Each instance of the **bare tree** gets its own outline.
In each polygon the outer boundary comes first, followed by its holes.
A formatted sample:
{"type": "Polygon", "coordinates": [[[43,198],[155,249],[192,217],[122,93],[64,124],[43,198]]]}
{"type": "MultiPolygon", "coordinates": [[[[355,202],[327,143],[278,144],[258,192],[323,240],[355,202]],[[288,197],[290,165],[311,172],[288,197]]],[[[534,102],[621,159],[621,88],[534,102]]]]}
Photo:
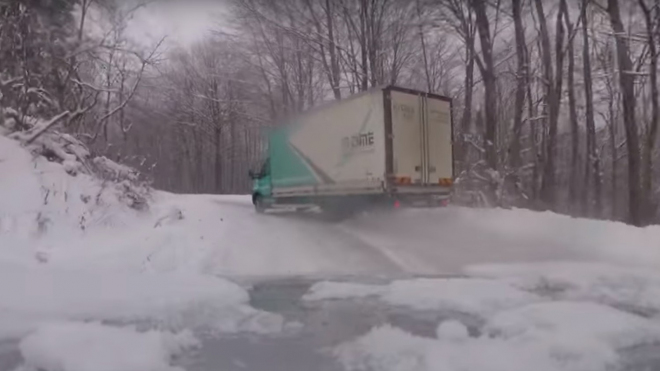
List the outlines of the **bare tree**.
{"type": "Polygon", "coordinates": [[[481,73],[484,87],[484,104],[485,136],[484,136],[486,160],[488,167],[494,171],[498,169],[498,163],[496,147],[497,125],[497,83],[493,50],[493,36],[491,35],[490,24],[487,13],[485,0],[471,0],[470,3],[474,10],[476,18],[476,23],[481,47],[480,51],[481,57],[475,54],[475,59],[481,73]]]}
{"type": "MultiPolygon", "coordinates": [[[[458,127],[460,131],[463,135],[457,135],[459,141],[458,146],[459,146],[457,163],[461,165],[468,154],[468,150],[469,146],[464,141],[463,136],[470,132],[472,117],[474,89],[475,46],[476,36],[476,27],[473,7],[460,0],[447,0],[440,3],[446,10],[443,14],[442,20],[448,23],[453,30],[457,33],[465,46],[464,51],[465,74],[463,86],[463,102],[460,123],[458,127]]],[[[460,170],[463,166],[459,166],[460,170]]]]}
{"type": "Polygon", "coordinates": [[[516,169],[522,165],[520,138],[523,122],[523,115],[526,91],[526,87],[529,83],[529,74],[528,57],[526,47],[525,32],[522,20],[522,0],[512,0],[512,15],[514,23],[517,65],[516,76],[516,86],[514,116],[513,130],[513,134],[509,150],[511,162],[511,168],[516,169]]]}
{"type": "MultiPolygon", "coordinates": [[[[578,193],[579,183],[579,131],[577,114],[575,90],[575,66],[574,45],[573,38],[569,38],[567,47],[568,52],[567,88],[569,104],[569,118],[571,130],[571,156],[574,165],[571,168],[569,184],[569,202],[571,202],[572,212],[575,212],[579,203],[578,193]]],[[[562,0],[562,8],[567,9],[564,13],[564,19],[568,33],[573,35],[574,27],[571,21],[565,0],[562,0]]],[[[592,102],[587,102],[586,105],[590,104],[592,102]]]]}
{"type": "Polygon", "coordinates": [[[623,119],[626,136],[626,142],[628,157],[628,194],[629,198],[627,219],[631,224],[639,226],[643,224],[643,201],[642,190],[640,186],[641,175],[639,137],[637,126],[635,110],[636,102],[634,82],[635,78],[628,42],[624,25],[621,19],[619,4],[618,0],[608,0],[607,9],[616,44],[619,78],[619,82],[621,90],[623,110],[623,119]]]}
{"type": "Polygon", "coordinates": [[[552,55],[548,28],[546,22],[546,17],[542,0],[535,0],[535,4],[540,28],[540,32],[542,59],[544,71],[544,78],[546,86],[546,103],[548,107],[548,137],[545,148],[544,164],[540,195],[541,199],[547,208],[554,208],[556,201],[556,180],[556,166],[555,166],[557,146],[557,130],[561,101],[561,96],[563,77],[563,49],[564,29],[562,21],[562,15],[565,11],[565,7],[561,6],[556,18],[555,43],[555,71],[553,71],[552,55]]]}
{"type": "Polygon", "coordinates": [[[645,0],[638,0],[639,5],[643,12],[649,56],[649,71],[651,95],[651,117],[649,127],[645,139],[642,163],[642,194],[645,199],[644,204],[645,208],[643,211],[645,224],[649,222],[655,215],[657,206],[653,198],[653,156],[658,134],[658,121],[660,120],[658,84],[657,74],[658,64],[658,55],[656,42],[657,24],[660,17],[660,2],[656,1],[652,9],[647,5],[645,0]]]}
{"type": "Polygon", "coordinates": [[[585,86],[585,107],[587,138],[587,172],[586,177],[587,193],[590,186],[593,186],[593,196],[588,193],[584,201],[587,205],[586,212],[594,212],[598,216],[601,211],[601,202],[602,198],[601,191],[600,164],[599,155],[597,151],[596,135],[593,102],[593,84],[591,72],[592,70],[588,29],[588,20],[587,13],[589,0],[583,0],[581,15],[583,42],[583,51],[582,55],[583,63],[583,71],[585,86]],[[594,205],[590,200],[594,199],[594,205]]]}

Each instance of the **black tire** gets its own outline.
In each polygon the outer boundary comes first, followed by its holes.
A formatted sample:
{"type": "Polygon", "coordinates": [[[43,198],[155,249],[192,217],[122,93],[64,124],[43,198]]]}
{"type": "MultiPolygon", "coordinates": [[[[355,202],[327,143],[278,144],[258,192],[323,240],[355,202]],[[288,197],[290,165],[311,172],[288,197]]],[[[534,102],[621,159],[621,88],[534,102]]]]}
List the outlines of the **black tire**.
{"type": "Polygon", "coordinates": [[[253,197],[253,202],[256,212],[261,214],[262,212],[263,214],[266,210],[266,206],[264,200],[262,196],[256,193],[253,197]]]}

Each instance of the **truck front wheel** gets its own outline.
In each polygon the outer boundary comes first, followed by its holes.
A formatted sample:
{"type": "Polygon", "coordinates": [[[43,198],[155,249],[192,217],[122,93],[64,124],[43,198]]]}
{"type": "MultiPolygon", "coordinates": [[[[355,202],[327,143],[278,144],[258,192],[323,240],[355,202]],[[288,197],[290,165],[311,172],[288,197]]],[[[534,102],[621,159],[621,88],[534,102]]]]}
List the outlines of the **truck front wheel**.
{"type": "Polygon", "coordinates": [[[255,208],[255,210],[259,213],[264,213],[266,209],[266,207],[263,196],[259,194],[254,194],[253,197],[253,204],[255,208]]]}

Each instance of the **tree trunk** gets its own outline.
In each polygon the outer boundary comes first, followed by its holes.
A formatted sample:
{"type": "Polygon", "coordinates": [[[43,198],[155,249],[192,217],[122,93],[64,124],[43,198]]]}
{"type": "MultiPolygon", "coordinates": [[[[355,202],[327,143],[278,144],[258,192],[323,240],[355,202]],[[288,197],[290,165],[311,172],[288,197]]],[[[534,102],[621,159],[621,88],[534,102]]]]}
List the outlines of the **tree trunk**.
{"type": "MultiPolygon", "coordinates": [[[[107,66],[106,77],[106,99],[104,109],[104,115],[109,115],[110,111],[111,90],[112,78],[112,66],[114,55],[114,50],[110,50],[109,59],[107,66]]],[[[102,126],[103,138],[106,145],[108,141],[108,129],[107,129],[110,119],[108,119],[108,123],[101,123],[102,126]]]]}
{"type": "Polygon", "coordinates": [[[215,164],[215,172],[214,185],[215,191],[219,193],[223,193],[222,180],[223,171],[221,150],[222,146],[222,140],[221,129],[218,125],[214,128],[215,142],[215,152],[214,150],[215,158],[214,156],[215,164]]]}
{"type": "Polygon", "coordinates": [[[563,57],[562,46],[564,33],[561,18],[564,9],[560,7],[557,17],[556,32],[555,54],[556,64],[555,62],[556,73],[553,72],[551,47],[550,46],[550,40],[543,7],[543,0],[535,0],[536,9],[540,26],[541,49],[542,59],[544,70],[544,77],[546,81],[546,101],[548,108],[548,138],[546,146],[540,196],[545,208],[553,209],[556,207],[555,196],[556,198],[555,189],[556,165],[555,167],[557,134],[563,72],[563,57]]]}
{"type": "Polygon", "coordinates": [[[525,45],[526,44],[524,30],[522,22],[522,0],[512,0],[512,7],[515,33],[515,37],[517,64],[515,101],[513,131],[513,138],[509,150],[511,163],[511,167],[515,170],[519,168],[522,164],[520,142],[520,138],[523,120],[522,122],[525,99],[525,88],[528,82],[528,72],[527,57],[525,45]]]}
{"type": "Polygon", "coordinates": [[[471,4],[475,11],[477,28],[481,46],[481,53],[483,57],[483,63],[479,65],[484,85],[484,96],[485,102],[484,106],[485,136],[484,136],[486,155],[486,162],[488,167],[493,170],[498,170],[498,165],[496,148],[497,126],[497,79],[495,73],[492,39],[488,17],[486,13],[486,7],[485,0],[472,0],[471,4]]]}
{"type": "Polygon", "coordinates": [[[658,133],[659,107],[658,96],[657,66],[658,58],[657,49],[654,32],[655,25],[652,19],[651,10],[646,4],[644,0],[639,0],[640,6],[643,10],[647,35],[647,44],[649,48],[650,65],[649,66],[649,75],[651,87],[651,119],[645,142],[643,157],[643,180],[642,189],[645,207],[644,214],[644,223],[651,223],[656,213],[656,204],[653,193],[653,155],[658,133]]]}
{"type": "Polygon", "coordinates": [[[362,71],[361,82],[361,91],[365,91],[368,90],[369,72],[373,73],[373,71],[369,71],[368,67],[367,40],[367,8],[368,0],[361,0],[360,5],[360,36],[361,67],[362,71]]]}
{"type": "Polygon", "coordinates": [[[612,191],[611,200],[612,206],[611,204],[612,209],[611,216],[613,220],[618,220],[618,210],[617,203],[618,199],[617,195],[618,191],[617,182],[617,160],[618,152],[616,144],[616,129],[615,131],[616,120],[614,110],[615,99],[613,89],[610,92],[610,99],[608,102],[608,114],[609,120],[608,124],[610,149],[612,158],[611,165],[612,171],[611,175],[612,191]]]}
{"type": "Polygon", "coordinates": [[[593,198],[594,202],[589,202],[592,198],[587,189],[586,201],[587,205],[586,210],[589,215],[594,215],[599,216],[601,212],[602,194],[602,186],[599,154],[597,152],[593,99],[593,85],[591,71],[592,71],[589,41],[588,28],[587,5],[589,0],[583,0],[581,15],[583,36],[583,70],[585,86],[585,110],[587,134],[587,172],[588,180],[587,184],[591,185],[593,189],[593,198]]]}
{"type": "MultiPolygon", "coordinates": [[[[534,201],[538,199],[539,161],[539,151],[537,143],[538,133],[537,124],[538,120],[531,120],[537,116],[537,112],[532,93],[532,86],[531,81],[526,85],[526,89],[528,113],[529,120],[528,121],[530,136],[530,145],[532,152],[532,161],[533,163],[531,185],[531,197],[534,201]]],[[[528,76],[531,76],[530,71],[528,65],[528,76]]],[[[529,55],[527,48],[525,47],[526,54],[529,55]]]]}
{"type": "Polygon", "coordinates": [[[325,4],[326,4],[325,12],[328,31],[330,64],[331,74],[331,84],[334,96],[336,100],[341,100],[340,80],[341,76],[340,75],[339,64],[337,56],[337,47],[335,41],[335,33],[332,12],[332,7],[333,1],[330,0],[326,0],[325,4]]]}
{"type": "MultiPolygon", "coordinates": [[[[472,36],[466,38],[466,66],[464,84],[464,90],[465,88],[463,110],[461,118],[460,129],[462,133],[469,133],[472,120],[472,114],[474,75],[474,39],[472,36]]],[[[462,146],[460,159],[464,164],[467,159],[469,152],[469,146],[463,141],[461,141],[462,146]]]]}
{"type": "MultiPolygon", "coordinates": [[[[569,200],[570,208],[572,213],[576,213],[578,204],[579,170],[580,157],[579,154],[579,133],[577,115],[576,100],[574,86],[574,69],[575,71],[574,44],[572,36],[569,40],[568,51],[568,63],[567,86],[569,105],[569,118],[571,130],[571,154],[573,166],[571,168],[569,186],[569,200]]],[[[571,36],[574,31],[573,25],[570,21],[568,10],[564,14],[568,32],[571,36]]],[[[566,8],[566,0],[562,0],[562,6],[566,8]]]]}
{"type": "Polygon", "coordinates": [[[416,0],[416,6],[418,21],[419,22],[418,29],[419,36],[422,54],[425,75],[426,79],[427,91],[433,93],[433,86],[430,75],[426,44],[425,39],[423,27],[423,23],[421,21],[422,17],[422,13],[420,4],[420,0],[416,0]]]}
{"type": "Polygon", "coordinates": [[[642,200],[642,190],[640,186],[640,155],[639,138],[635,118],[635,110],[636,100],[634,88],[634,75],[632,74],[633,68],[629,53],[629,47],[627,42],[625,29],[621,19],[618,0],[608,0],[607,11],[609,15],[612,28],[615,34],[615,38],[619,73],[619,83],[621,88],[623,112],[623,119],[626,137],[626,143],[628,155],[628,185],[629,197],[627,221],[634,225],[639,226],[643,225],[642,200]]]}

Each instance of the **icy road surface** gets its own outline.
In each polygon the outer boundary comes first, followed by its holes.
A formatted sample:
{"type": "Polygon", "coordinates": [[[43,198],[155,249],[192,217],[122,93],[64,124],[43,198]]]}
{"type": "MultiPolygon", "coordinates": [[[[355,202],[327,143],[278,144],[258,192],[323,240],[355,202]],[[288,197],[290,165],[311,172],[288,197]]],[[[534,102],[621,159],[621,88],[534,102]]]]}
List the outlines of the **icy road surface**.
{"type": "Polygon", "coordinates": [[[618,223],[576,219],[551,213],[540,213],[523,210],[482,210],[453,207],[442,209],[405,209],[382,213],[365,213],[339,223],[324,221],[312,214],[256,214],[247,196],[175,195],[161,194],[155,214],[164,216],[156,228],[153,220],[139,221],[124,228],[122,234],[101,232],[49,246],[50,263],[55,265],[95,267],[111,269],[160,272],[180,271],[240,277],[261,276],[294,276],[301,275],[319,277],[352,275],[393,277],[403,275],[460,274],[465,266],[486,263],[514,263],[556,261],[583,261],[660,266],[660,249],[656,248],[660,227],[637,229],[618,223]],[[180,220],[167,216],[179,212],[184,217],[180,220]]]}

